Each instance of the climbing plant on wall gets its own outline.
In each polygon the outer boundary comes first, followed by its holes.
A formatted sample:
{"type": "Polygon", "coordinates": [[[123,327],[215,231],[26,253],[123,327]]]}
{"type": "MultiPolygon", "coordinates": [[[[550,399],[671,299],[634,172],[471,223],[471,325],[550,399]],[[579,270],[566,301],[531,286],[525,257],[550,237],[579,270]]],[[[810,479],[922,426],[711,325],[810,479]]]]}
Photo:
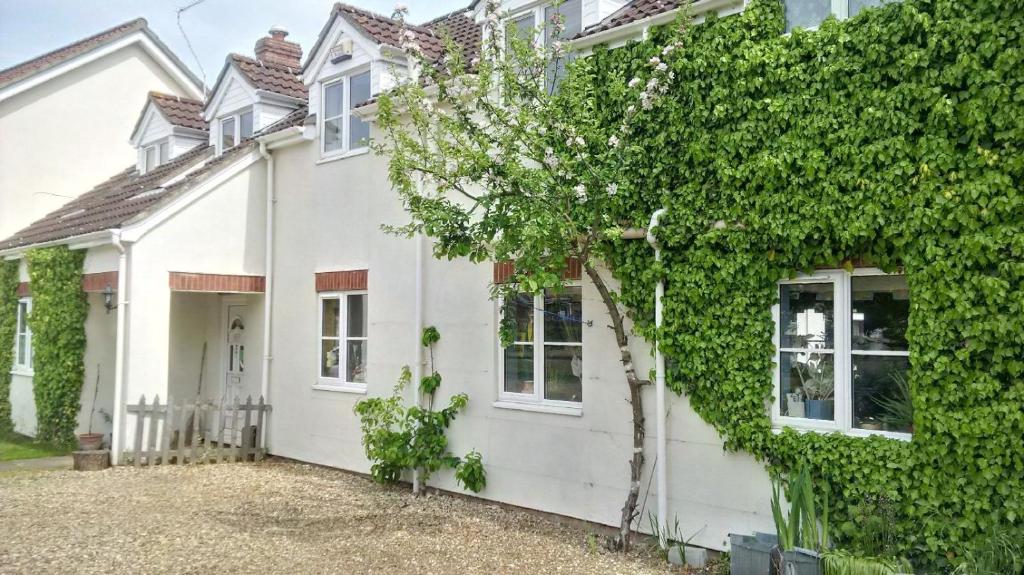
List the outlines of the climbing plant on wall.
{"type": "MultiPolygon", "coordinates": [[[[665,262],[657,267],[643,242],[608,241],[604,248],[640,331],[653,337],[653,283],[659,276],[667,281],[662,345],[676,366],[668,381],[722,435],[727,449],[749,451],[779,472],[809,460],[816,475],[830,484],[835,513],[841,524],[864,499],[881,496],[895,502],[899,551],[932,568],[954,560],[964,544],[996,528],[1020,533],[1024,515],[1024,137],[1024,2],[1017,0],[908,0],[869,10],[847,21],[828,20],[817,30],[783,35],[783,9],[780,0],[751,0],[742,14],[709,20],[683,33],[684,56],[674,60],[670,102],[651,110],[624,164],[615,207],[618,220],[642,226],[655,208],[668,208],[658,232],[665,262]],[[768,407],[773,397],[773,306],[778,300],[777,281],[819,267],[851,267],[855,261],[906,274],[911,296],[909,339],[914,419],[912,442],[820,433],[773,432],[768,407]]],[[[591,79],[574,85],[600,123],[613,130],[636,96],[621,87],[673,37],[668,29],[647,41],[582,59],[575,72],[591,79]]]]}
{"type": "Polygon", "coordinates": [[[14,358],[14,345],[17,325],[17,312],[18,300],[17,289],[19,284],[18,269],[18,262],[0,260],[0,432],[10,431],[13,427],[10,399],[11,372],[14,358]]]}
{"type": "Polygon", "coordinates": [[[34,359],[34,374],[33,383],[37,420],[37,438],[59,444],[71,445],[74,441],[84,375],[85,326],[88,304],[81,286],[84,252],[61,246],[28,251],[27,258],[33,302],[29,323],[33,333],[34,359]]]}

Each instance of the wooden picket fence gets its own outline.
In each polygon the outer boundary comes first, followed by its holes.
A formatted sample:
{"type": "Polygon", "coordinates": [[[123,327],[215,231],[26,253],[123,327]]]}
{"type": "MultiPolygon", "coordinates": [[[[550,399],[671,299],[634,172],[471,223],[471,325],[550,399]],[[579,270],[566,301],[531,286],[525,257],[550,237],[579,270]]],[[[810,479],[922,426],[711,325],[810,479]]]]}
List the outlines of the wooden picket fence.
{"type": "Polygon", "coordinates": [[[126,449],[121,461],[124,465],[147,466],[176,463],[183,464],[260,461],[266,456],[263,437],[266,418],[271,408],[261,395],[255,405],[249,396],[244,404],[223,405],[197,400],[189,402],[183,400],[176,404],[170,399],[162,405],[158,396],[148,405],[144,394],[137,405],[127,405],[127,413],[134,415],[133,448],[126,449]],[[232,422],[230,428],[225,422],[232,422]],[[239,421],[243,426],[237,428],[239,421]]]}

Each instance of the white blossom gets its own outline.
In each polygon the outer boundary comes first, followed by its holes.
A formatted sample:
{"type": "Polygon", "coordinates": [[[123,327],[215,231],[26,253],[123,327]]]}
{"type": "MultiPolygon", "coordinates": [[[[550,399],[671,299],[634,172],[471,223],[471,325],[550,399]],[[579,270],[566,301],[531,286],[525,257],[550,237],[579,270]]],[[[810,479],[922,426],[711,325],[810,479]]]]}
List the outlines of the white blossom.
{"type": "Polygon", "coordinates": [[[663,63],[658,64],[656,68],[659,72],[663,72],[667,70],[668,66],[666,63],[662,62],[663,63]]]}
{"type": "Polygon", "coordinates": [[[575,140],[575,144],[581,147],[585,146],[586,144],[585,140],[580,136],[576,136],[574,142],[575,140]]]}
{"type": "Polygon", "coordinates": [[[558,167],[559,162],[558,158],[554,154],[553,148],[547,148],[545,151],[544,163],[549,166],[550,169],[554,169],[558,167]]]}
{"type": "Polygon", "coordinates": [[[620,144],[620,141],[618,137],[614,135],[613,135],[609,138],[608,143],[609,147],[613,148],[617,148],[620,144]]]}
{"type": "Polygon", "coordinates": [[[607,186],[606,190],[608,194],[612,196],[616,195],[618,191],[618,187],[616,183],[611,183],[607,186]]]}
{"type": "Polygon", "coordinates": [[[586,186],[581,183],[574,187],[574,191],[578,199],[585,201],[587,197],[586,194],[586,186]]]}
{"type": "Polygon", "coordinates": [[[653,56],[649,61],[649,62],[652,66],[656,66],[662,62],[658,56],[653,56]]]}
{"type": "Polygon", "coordinates": [[[639,77],[634,77],[629,81],[628,86],[630,88],[634,88],[639,85],[642,81],[639,77]]]}

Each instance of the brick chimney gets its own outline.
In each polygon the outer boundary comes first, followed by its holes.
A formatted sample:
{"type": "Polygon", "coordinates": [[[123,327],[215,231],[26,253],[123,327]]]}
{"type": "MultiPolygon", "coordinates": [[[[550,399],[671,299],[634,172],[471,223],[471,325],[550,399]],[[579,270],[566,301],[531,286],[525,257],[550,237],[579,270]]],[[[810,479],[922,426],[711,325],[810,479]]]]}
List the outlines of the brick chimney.
{"type": "Polygon", "coordinates": [[[302,49],[298,43],[290,42],[285,39],[289,32],[282,27],[275,26],[269,30],[269,37],[260,38],[256,43],[254,51],[257,59],[266,63],[280,65],[298,69],[301,65],[302,49]]]}

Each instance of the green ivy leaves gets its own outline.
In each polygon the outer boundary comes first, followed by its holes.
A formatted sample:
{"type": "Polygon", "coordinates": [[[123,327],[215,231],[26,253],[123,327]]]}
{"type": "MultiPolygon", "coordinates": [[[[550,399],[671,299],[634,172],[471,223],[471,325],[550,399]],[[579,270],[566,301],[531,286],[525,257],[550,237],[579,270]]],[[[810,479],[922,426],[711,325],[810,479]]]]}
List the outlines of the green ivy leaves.
{"type": "Polygon", "coordinates": [[[18,300],[17,289],[19,284],[18,261],[14,260],[8,261],[0,259],[0,432],[13,430],[13,423],[11,417],[10,392],[11,374],[14,358],[14,348],[13,343],[16,337],[18,300]]]}
{"type": "Polygon", "coordinates": [[[26,255],[34,304],[28,320],[33,333],[34,369],[33,388],[35,399],[37,423],[37,438],[61,445],[74,445],[77,419],[80,408],[80,396],[84,377],[85,327],[88,305],[81,283],[85,250],[72,251],[65,246],[31,250],[26,255]]]}

